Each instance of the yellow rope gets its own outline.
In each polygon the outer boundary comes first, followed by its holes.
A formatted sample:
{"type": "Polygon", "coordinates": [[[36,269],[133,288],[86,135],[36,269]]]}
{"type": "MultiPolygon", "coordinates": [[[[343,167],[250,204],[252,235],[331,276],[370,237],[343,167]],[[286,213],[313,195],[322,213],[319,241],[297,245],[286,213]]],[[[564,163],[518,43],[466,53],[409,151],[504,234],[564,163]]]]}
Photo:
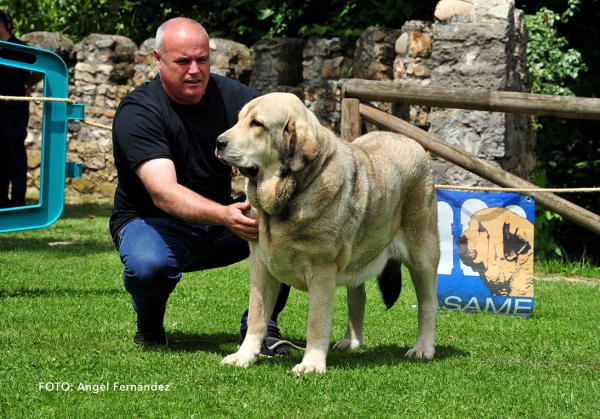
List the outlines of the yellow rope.
{"type": "Polygon", "coordinates": [[[88,125],[94,127],[101,128],[107,130],[112,130],[112,127],[110,126],[97,123],[91,121],[87,119],[86,118],[83,122],[88,125]]]}
{"type": "Polygon", "coordinates": [[[39,97],[35,97],[13,96],[4,96],[0,95],[0,100],[11,101],[23,101],[46,102],[57,102],[76,103],[73,99],[63,98],[39,97]]]}
{"type": "MultiPolygon", "coordinates": [[[[499,188],[477,187],[461,186],[435,185],[436,189],[467,191],[492,191],[503,192],[526,193],[561,193],[582,192],[587,193],[596,192],[600,192],[600,188],[570,188],[556,189],[534,188],[529,189],[513,188],[499,188]]],[[[0,100],[15,101],[59,102],[76,103],[75,101],[71,99],[44,97],[0,96],[0,100]]],[[[100,124],[86,119],[82,122],[90,126],[108,130],[112,130],[111,126],[100,124]]]]}
{"type": "MultiPolygon", "coordinates": [[[[11,101],[22,101],[45,102],[54,102],[77,103],[71,99],[62,98],[40,97],[34,97],[12,96],[4,96],[0,95],[0,100],[11,101]]],[[[107,130],[112,130],[111,126],[100,124],[86,119],[82,122],[90,126],[99,128],[107,130]]]]}

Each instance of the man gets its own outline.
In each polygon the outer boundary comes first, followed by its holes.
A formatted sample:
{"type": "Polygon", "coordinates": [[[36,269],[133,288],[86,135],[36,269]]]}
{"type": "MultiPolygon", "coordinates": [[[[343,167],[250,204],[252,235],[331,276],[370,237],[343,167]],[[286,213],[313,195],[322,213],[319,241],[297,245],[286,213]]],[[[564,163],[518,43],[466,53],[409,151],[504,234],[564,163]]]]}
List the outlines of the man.
{"type": "MultiPolygon", "coordinates": [[[[25,206],[27,171],[27,156],[24,142],[27,136],[27,127],[29,119],[29,103],[25,101],[0,101],[0,208],[25,206]],[[9,187],[12,183],[11,192],[9,200],[9,187]]],[[[43,77],[43,73],[37,73],[10,66],[0,65],[0,95],[7,96],[29,96],[33,90],[33,88],[43,77]]],[[[13,35],[13,20],[8,11],[0,10],[0,40],[22,45],[27,45],[13,35]]],[[[33,55],[5,48],[0,51],[0,57],[17,62],[32,62],[33,55]]]]}
{"type": "MultiPolygon", "coordinates": [[[[241,199],[234,201],[231,196],[231,169],[218,161],[214,155],[216,137],[234,124],[243,105],[257,96],[257,92],[236,81],[210,73],[210,53],[208,36],[201,24],[186,18],[174,18],[162,24],[157,31],[154,57],[159,73],[155,79],[140,86],[123,99],[113,120],[113,152],[119,179],[110,224],[110,230],[124,266],[123,280],[126,290],[131,294],[138,325],[133,341],[138,344],[167,345],[163,322],[167,299],[184,272],[222,267],[244,259],[249,255],[248,241],[258,241],[258,221],[244,215],[251,205],[241,199]]],[[[269,345],[281,340],[276,320],[287,299],[290,287],[282,286],[267,338],[269,345]]],[[[275,354],[289,353],[289,346],[283,345],[276,348],[275,354]]],[[[245,321],[243,317],[241,330],[242,340],[245,334],[245,321]]]]}

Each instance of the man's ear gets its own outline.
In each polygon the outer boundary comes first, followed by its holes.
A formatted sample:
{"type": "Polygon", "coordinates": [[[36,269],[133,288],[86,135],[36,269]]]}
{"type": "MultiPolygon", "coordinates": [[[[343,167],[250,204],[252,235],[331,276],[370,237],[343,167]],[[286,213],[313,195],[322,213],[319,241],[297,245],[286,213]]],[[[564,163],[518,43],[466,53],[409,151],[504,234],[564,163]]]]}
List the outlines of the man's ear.
{"type": "Polygon", "coordinates": [[[157,50],[155,48],[153,51],[153,55],[154,61],[159,71],[161,71],[161,57],[157,50]]]}
{"type": "Polygon", "coordinates": [[[304,119],[296,118],[290,118],[284,129],[284,138],[288,146],[288,155],[289,167],[292,172],[296,173],[300,172],[318,156],[319,152],[319,146],[314,131],[304,119]]]}

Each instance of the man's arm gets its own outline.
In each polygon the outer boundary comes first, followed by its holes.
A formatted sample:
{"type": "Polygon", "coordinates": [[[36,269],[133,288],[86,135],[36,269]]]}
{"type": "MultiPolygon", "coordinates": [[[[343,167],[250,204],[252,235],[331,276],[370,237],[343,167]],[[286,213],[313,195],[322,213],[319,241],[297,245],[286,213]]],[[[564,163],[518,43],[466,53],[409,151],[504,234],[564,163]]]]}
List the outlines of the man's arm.
{"type": "Polygon", "coordinates": [[[29,78],[25,83],[25,96],[31,96],[31,95],[34,90],[35,85],[44,78],[44,73],[34,72],[32,72],[32,74],[29,78]]]}
{"type": "Polygon", "coordinates": [[[204,197],[177,183],[175,167],[171,160],[162,158],[145,161],[135,170],[151,197],[156,207],[179,219],[193,223],[212,225],[223,225],[230,229],[233,233],[248,241],[257,241],[258,235],[258,221],[244,216],[242,212],[250,208],[250,203],[237,203],[227,206],[222,205],[204,197]]]}

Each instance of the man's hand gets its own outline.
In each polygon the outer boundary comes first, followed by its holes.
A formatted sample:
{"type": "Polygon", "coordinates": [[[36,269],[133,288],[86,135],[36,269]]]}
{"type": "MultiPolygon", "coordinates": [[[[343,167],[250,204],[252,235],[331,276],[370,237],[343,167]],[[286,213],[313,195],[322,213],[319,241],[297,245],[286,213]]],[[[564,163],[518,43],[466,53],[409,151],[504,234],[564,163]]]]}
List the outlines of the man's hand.
{"type": "Polygon", "coordinates": [[[250,203],[246,202],[233,204],[225,206],[210,200],[177,183],[177,179],[174,165],[172,160],[162,158],[147,161],[143,163],[136,169],[136,173],[140,178],[150,195],[155,205],[164,211],[182,220],[198,224],[219,225],[224,225],[235,234],[247,241],[258,241],[258,220],[245,216],[244,212],[251,208],[250,203]]]}
{"type": "Polygon", "coordinates": [[[247,241],[258,241],[258,229],[259,221],[248,217],[243,213],[250,210],[251,206],[249,202],[244,202],[242,203],[235,203],[226,207],[226,218],[225,225],[235,234],[247,241]]]}

